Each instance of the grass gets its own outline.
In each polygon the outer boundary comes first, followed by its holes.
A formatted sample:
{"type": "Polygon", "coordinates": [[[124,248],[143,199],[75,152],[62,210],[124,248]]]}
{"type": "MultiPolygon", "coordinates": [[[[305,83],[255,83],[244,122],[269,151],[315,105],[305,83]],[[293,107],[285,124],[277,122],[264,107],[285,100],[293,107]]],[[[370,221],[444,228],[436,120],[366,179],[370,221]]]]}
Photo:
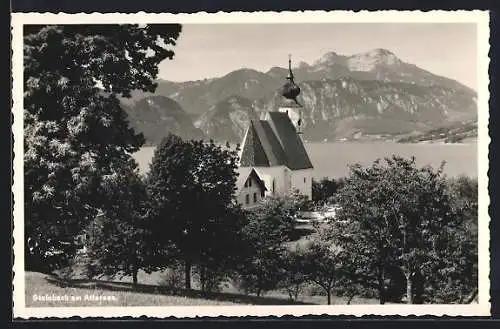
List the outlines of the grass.
{"type": "MultiPolygon", "coordinates": [[[[193,289],[168,288],[162,284],[165,280],[165,272],[158,271],[152,273],[138,272],[139,285],[133,287],[131,277],[127,276],[119,277],[107,277],[103,276],[91,280],[86,277],[84,268],[77,260],[72,266],[56,272],[52,275],[33,272],[25,272],[26,288],[25,292],[26,306],[31,307],[72,306],[191,306],[214,305],[280,305],[303,304],[326,304],[326,296],[319,296],[312,293],[318,289],[311,290],[312,285],[308,283],[307,293],[300,294],[297,301],[291,301],[287,293],[279,290],[268,292],[264,295],[259,297],[242,293],[228,281],[219,293],[204,293],[198,290],[197,281],[193,282],[193,289]],[[45,300],[39,298],[45,296],[45,300]],[[54,297],[59,299],[54,301],[54,297]]],[[[287,245],[290,249],[298,245],[305,246],[314,232],[312,224],[302,224],[297,226],[294,240],[287,245]]],[[[355,298],[351,303],[362,304],[374,304],[378,301],[362,298],[355,298]]],[[[331,304],[347,304],[347,298],[333,296],[331,304]]]]}
{"type": "MultiPolygon", "coordinates": [[[[326,296],[311,296],[303,294],[295,301],[290,301],[285,293],[278,291],[272,291],[260,297],[242,294],[232,285],[225,286],[223,292],[206,294],[198,290],[170,290],[156,284],[140,284],[134,288],[130,282],[80,279],[66,280],[51,275],[34,272],[25,272],[26,286],[25,293],[26,307],[70,307],[93,306],[185,306],[250,305],[289,305],[326,304],[326,296]],[[57,297],[62,300],[36,300],[33,296],[42,296],[57,297]]],[[[377,304],[376,299],[354,298],[351,304],[377,304]]],[[[346,298],[333,296],[331,304],[346,304],[346,298]]]]}
{"type": "Polygon", "coordinates": [[[148,287],[139,286],[135,292],[130,284],[125,283],[101,282],[93,281],[69,282],[59,281],[54,277],[40,273],[32,272],[26,272],[26,287],[25,294],[27,307],[42,307],[65,306],[69,307],[92,306],[155,306],[172,305],[176,306],[225,305],[236,305],[237,303],[228,301],[213,299],[209,299],[198,296],[167,295],[148,287]],[[34,300],[34,295],[39,296],[58,296],[66,300],[58,301],[46,301],[34,300]],[[99,300],[99,297],[106,297],[106,300],[99,300]]]}

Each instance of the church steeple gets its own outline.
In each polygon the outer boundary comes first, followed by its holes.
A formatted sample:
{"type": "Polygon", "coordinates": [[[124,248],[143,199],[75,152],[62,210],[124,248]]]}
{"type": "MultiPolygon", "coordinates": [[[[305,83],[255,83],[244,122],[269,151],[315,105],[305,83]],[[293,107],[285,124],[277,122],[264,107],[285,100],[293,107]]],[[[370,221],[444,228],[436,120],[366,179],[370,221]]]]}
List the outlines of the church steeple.
{"type": "Polygon", "coordinates": [[[302,134],[302,105],[298,102],[297,98],[301,91],[299,86],[295,83],[294,79],[294,75],[292,70],[291,59],[291,54],[289,54],[288,65],[288,75],[286,78],[286,82],[282,88],[281,93],[283,97],[283,101],[279,110],[281,112],[287,113],[290,118],[296,129],[298,134],[302,134]]]}
{"type": "Polygon", "coordinates": [[[300,89],[296,83],[295,84],[293,72],[291,66],[291,54],[289,54],[289,62],[288,60],[289,68],[289,72],[287,78],[286,76],[287,81],[283,87],[282,90],[281,94],[284,98],[288,100],[292,100],[296,103],[299,104],[297,100],[297,97],[300,93],[300,89]]]}
{"type": "Polygon", "coordinates": [[[293,79],[294,79],[293,72],[291,68],[291,54],[288,55],[289,58],[288,63],[289,73],[287,77],[288,80],[292,82],[294,82],[293,79]]]}

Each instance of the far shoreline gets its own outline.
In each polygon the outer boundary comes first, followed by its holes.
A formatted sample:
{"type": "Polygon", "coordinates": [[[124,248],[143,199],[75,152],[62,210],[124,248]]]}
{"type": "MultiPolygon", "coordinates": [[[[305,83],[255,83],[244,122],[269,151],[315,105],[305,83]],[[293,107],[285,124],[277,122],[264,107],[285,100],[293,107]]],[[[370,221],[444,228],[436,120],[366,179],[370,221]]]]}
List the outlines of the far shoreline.
{"type": "MultiPolygon", "coordinates": [[[[459,145],[473,145],[478,144],[478,140],[476,136],[471,138],[467,138],[462,141],[458,142],[445,142],[442,140],[429,140],[414,142],[400,142],[393,140],[349,140],[343,141],[339,140],[327,141],[310,141],[304,140],[304,144],[384,144],[413,145],[444,145],[448,146],[459,145]]],[[[155,148],[159,145],[155,144],[146,144],[142,146],[141,145],[140,149],[147,148],[155,148]]],[[[226,142],[218,141],[214,141],[215,144],[225,147],[226,142]]],[[[228,144],[232,147],[238,144],[233,143],[228,144]]],[[[210,140],[205,140],[206,144],[210,142],[210,140]]]]}
{"type": "MultiPolygon", "coordinates": [[[[357,163],[364,165],[369,165],[378,159],[382,159],[393,154],[408,158],[414,156],[419,166],[430,165],[437,169],[444,160],[445,164],[444,172],[447,176],[456,177],[463,175],[473,177],[478,177],[478,163],[477,155],[478,143],[470,141],[458,143],[445,143],[441,141],[433,141],[413,143],[400,143],[393,141],[381,141],[323,142],[309,142],[305,144],[314,167],[313,179],[319,179],[326,177],[333,178],[346,177],[349,172],[349,165],[357,163]]],[[[132,155],[138,164],[141,173],[147,172],[157,145],[148,145],[141,148],[132,155]]],[[[226,144],[222,142],[214,142],[224,149],[226,144]]],[[[235,150],[237,144],[230,144],[230,149],[235,150]]]]}

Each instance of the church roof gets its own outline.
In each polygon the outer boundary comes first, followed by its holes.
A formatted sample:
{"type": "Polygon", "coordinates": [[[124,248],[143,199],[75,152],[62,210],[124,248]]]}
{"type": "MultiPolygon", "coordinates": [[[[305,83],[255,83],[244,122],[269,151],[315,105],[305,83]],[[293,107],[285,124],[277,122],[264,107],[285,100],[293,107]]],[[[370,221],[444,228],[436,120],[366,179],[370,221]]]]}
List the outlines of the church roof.
{"type": "Polygon", "coordinates": [[[268,112],[268,120],[253,120],[251,121],[244,140],[240,161],[241,167],[267,167],[284,165],[293,170],[306,169],[313,168],[305,147],[290,119],[286,113],[276,112],[268,112]]]}
{"type": "Polygon", "coordinates": [[[237,169],[238,175],[236,185],[237,189],[238,187],[238,192],[243,187],[246,181],[249,177],[253,177],[256,181],[258,185],[263,191],[267,191],[267,189],[264,182],[254,168],[248,167],[240,167],[237,169]]]}
{"type": "Polygon", "coordinates": [[[278,138],[286,156],[286,165],[293,170],[314,168],[309,157],[302,140],[296,130],[287,113],[277,112],[269,112],[269,123],[278,138]]]}
{"type": "MultiPolygon", "coordinates": [[[[293,170],[308,169],[313,167],[303,143],[287,113],[279,112],[268,112],[265,120],[253,120],[251,121],[243,142],[243,147],[240,159],[240,166],[245,167],[268,167],[284,165],[293,170]]],[[[293,73],[291,67],[291,59],[289,56],[289,74],[287,78],[287,82],[283,88],[282,95],[286,103],[284,107],[301,107],[297,99],[301,89],[295,84],[293,73]]]]}

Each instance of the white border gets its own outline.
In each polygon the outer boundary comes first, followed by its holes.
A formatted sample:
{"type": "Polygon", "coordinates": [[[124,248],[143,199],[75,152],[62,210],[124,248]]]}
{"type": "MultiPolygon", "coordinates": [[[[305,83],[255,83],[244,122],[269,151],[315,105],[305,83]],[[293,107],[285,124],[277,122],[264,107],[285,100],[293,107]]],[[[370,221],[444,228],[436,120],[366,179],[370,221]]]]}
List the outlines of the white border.
{"type": "Polygon", "coordinates": [[[301,12],[265,12],[243,13],[239,12],[227,13],[221,12],[213,14],[204,13],[186,14],[147,14],[142,12],[134,14],[108,14],[96,13],[88,14],[12,13],[12,46],[13,94],[14,174],[14,251],[15,255],[14,272],[13,317],[29,318],[84,316],[109,317],[130,316],[134,317],[145,316],[155,317],[236,316],[328,315],[416,315],[485,316],[490,315],[489,251],[488,178],[488,149],[490,141],[488,130],[489,106],[488,76],[489,56],[489,14],[485,11],[396,11],[362,12],[338,11],[333,12],[317,11],[305,11],[301,12]],[[100,23],[192,23],[215,23],[220,24],[243,23],[448,23],[476,23],[478,36],[477,52],[478,58],[478,160],[479,202],[479,303],[466,305],[343,305],[285,306],[216,306],[114,307],[55,307],[45,308],[25,306],[24,258],[24,232],[23,221],[24,215],[23,188],[24,184],[23,165],[23,45],[22,32],[23,24],[67,24],[100,23]]]}

